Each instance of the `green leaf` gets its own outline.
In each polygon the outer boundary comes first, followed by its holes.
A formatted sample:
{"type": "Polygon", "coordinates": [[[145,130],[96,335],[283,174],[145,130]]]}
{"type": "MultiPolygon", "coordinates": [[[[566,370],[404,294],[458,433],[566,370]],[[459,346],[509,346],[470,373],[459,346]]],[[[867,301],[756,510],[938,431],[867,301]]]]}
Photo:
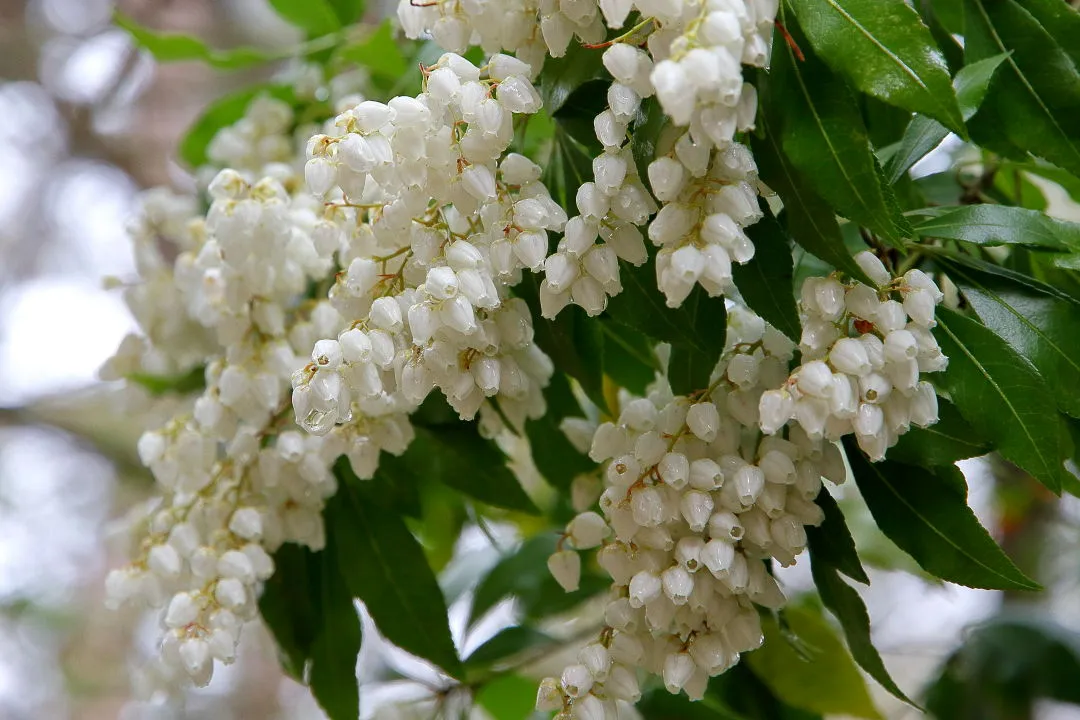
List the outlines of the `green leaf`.
{"type": "Polygon", "coordinates": [[[1011,51],[1011,55],[994,78],[982,107],[972,121],[971,129],[978,140],[983,135],[1040,156],[1076,174],[1080,174],[1080,74],[1077,70],[1077,61],[1064,49],[1055,36],[1058,23],[1048,28],[1016,0],[965,0],[965,56],[968,63],[1011,51]]]}
{"type": "Polygon", "coordinates": [[[464,661],[467,670],[471,671],[485,669],[505,660],[537,647],[552,645],[558,642],[548,635],[528,626],[512,626],[501,630],[488,640],[475,649],[464,661]]]}
{"type": "Polygon", "coordinates": [[[325,513],[328,536],[335,536],[342,550],[338,558],[341,572],[350,591],[363,602],[381,633],[393,644],[436,665],[454,677],[461,677],[462,667],[455,651],[448,624],[446,606],[435,576],[427,562],[422,548],[398,515],[385,509],[381,500],[364,481],[357,480],[343,457],[334,466],[339,485],[338,493],[327,503],[325,513]]]}
{"type": "Polygon", "coordinates": [[[393,26],[390,20],[386,19],[369,35],[359,42],[343,47],[338,54],[339,58],[351,61],[365,68],[373,75],[391,85],[410,71],[407,61],[395,39],[393,26]]]}
{"type": "Polygon", "coordinates": [[[516,477],[506,465],[506,456],[492,441],[480,436],[477,424],[473,422],[441,427],[435,430],[416,428],[416,438],[403,457],[415,474],[441,482],[475,499],[493,506],[528,513],[538,513],[538,509],[522,488],[516,477]]]}
{"type": "Polygon", "coordinates": [[[766,641],[761,648],[746,655],[746,661],[755,675],[783,701],[796,707],[824,714],[839,714],[872,719],[881,718],[849,653],[821,615],[803,607],[790,607],[783,613],[789,628],[810,650],[810,660],[804,659],[789,642],[773,617],[765,616],[761,620],[766,641]]]}
{"type": "MultiPolygon", "coordinates": [[[[931,118],[920,115],[913,119],[900,142],[900,146],[887,163],[886,174],[889,183],[894,184],[910,170],[914,165],[942,142],[949,133],[948,128],[931,118]]],[[[954,84],[963,119],[967,121],[975,114],[982,102],[994,73],[1008,55],[1000,54],[973,63],[962,68],[956,74],[954,84]]]]}
{"type": "Polygon", "coordinates": [[[501,720],[526,720],[532,716],[534,709],[537,681],[514,674],[509,674],[484,682],[475,697],[476,704],[483,708],[494,718],[501,720]]]}
{"type": "MultiPolygon", "coordinates": [[[[871,282],[845,247],[835,215],[826,202],[802,180],[783,151],[775,127],[764,112],[758,117],[764,132],[764,138],[752,137],[751,144],[761,177],[768,186],[777,192],[783,202],[784,210],[781,220],[788,231],[800,246],[836,269],[864,282],[871,282]]],[[[763,80],[765,74],[759,74],[759,85],[763,80]]]]}
{"type": "Polygon", "coordinates": [[[805,526],[809,547],[816,564],[825,564],[864,584],[869,584],[869,580],[861,563],[852,537],[839,506],[824,486],[820,491],[815,501],[824,513],[824,520],[820,526],[805,526]]]}
{"type": "Polygon", "coordinates": [[[127,375],[126,379],[137,384],[146,390],[152,395],[157,396],[168,394],[187,394],[202,391],[205,387],[205,368],[201,366],[196,366],[184,374],[169,376],[137,372],[127,375]]]}
{"type": "Polygon", "coordinates": [[[645,182],[648,177],[648,166],[657,156],[657,149],[661,134],[666,126],[668,119],[659,104],[655,96],[642,100],[641,107],[632,127],[631,147],[639,177],[645,182]]]}
{"type": "Polygon", "coordinates": [[[800,338],[801,329],[792,289],[794,272],[792,252],[789,238],[777,221],[764,206],[765,217],[748,229],[748,234],[755,246],[755,257],[753,261],[732,267],[734,281],[748,306],[779,331],[796,341],[800,338]]]}
{"type": "Polygon", "coordinates": [[[526,435],[529,440],[531,453],[534,463],[541,474],[552,486],[564,491],[568,490],[574,477],[595,468],[595,464],[573,446],[560,428],[561,421],[567,417],[582,417],[584,414],[573,394],[565,375],[556,371],[544,393],[548,411],[539,418],[526,420],[526,435]]]}
{"type": "Polygon", "coordinates": [[[356,665],[362,637],[360,620],[355,606],[337,565],[342,549],[338,548],[334,538],[330,538],[325,549],[321,552],[323,563],[320,581],[320,628],[311,646],[311,660],[308,679],[313,695],[330,720],[351,720],[359,714],[359,698],[356,665]]]}
{"type": "Polygon", "coordinates": [[[287,85],[262,84],[251,86],[220,98],[209,104],[200,116],[187,131],[179,143],[178,152],[180,158],[192,168],[200,167],[208,162],[207,147],[215,135],[221,128],[231,125],[242,118],[249,104],[259,96],[266,95],[292,104],[295,100],[292,88],[287,85]]]}
{"type": "Polygon", "coordinates": [[[554,533],[544,533],[525,540],[517,550],[507,555],[484,577],[475,590],[469,620],[470,627],[502,599],[508,596],[516,597],[527,618],[540,618],[568,610],[588,598],[610,587],[610,577],[606,580],[589,571],[583,564],[581,583],[578,591],[566,593],[551,576],[546,564],[547,560],[556,548],[557,538],[554,533]]]}
{"type": "Polygon", "coordinates": [[[958,133],[964,134],[964,126],[945,60],[916,11],[902,0],[791,0],[791,4],[806,35],[817,54],[836,72],[845,75],[856,87],[869,95],[904,109],[934,118],[958,133]]]}
{"type": "Polygon", "coordinates": [[[846,583],[832,565],[820,559],[812,548],[811,553],[811,569],[814,582],[823,603],[839,621],[844,632],[848,647],[854,659],[870,676],[876,680],[889,692],[899,699],[910,704],[914,704],[893,680],[872,641],[869,614],[857,591],[846,583]]]}
{"type": "Polygon", "coordinates": [[[328,0],[329,4],[334,11],[342,26],[347,26],[358,22],[363,16],[366,4],[364,0],[328,0]]]}
{"type": "Polygon", "coordinates": [[[925,570],[939,578],[965,586],[989,589],[1034,590],[1040,587],[1020,572],[979,523],[966,501],[966,485],[958,469],[950,466],[930,470],[887,460],[872,464],[851,439],[845,438],[847,455],[860,491],[879,527],[898,546],[913,557],[925,570]]]}
{"type": "Polygon", "coordinates": [[[1001,205],[979,204],[952,208],[928,209],[931,217],[916,224],[914,230],[921,236],[957,240],[988,246],[1011,244],[1053,250],[1080,250],[1080,224],[1055,219],[1037,211],[1001,205]]]}
{"type": "Polygon", "coordinates": [[[323,556],[293,543],[285,543],[273,554],[274,573],[266,582],[258,602],[260,615],[273,635],[277,645],[283,669],[297,681],[303,682],[306,664],[311,654],[311,647],[321,625],[318,593],[321,586],[322,562],[323,556]]]}
{"type": "Polygon", "coordinates": [[[936,336],[943,352],[949,357],[949,364],[942,381],[960,412],[978,433],[990,440],[1002,456],[1020,466],[1053,491],[1060,491],[1064,460],[1072,449],[1062,430],[1060,418],[1047,410],[1055,405],[1052,394],[1033,366],[992,331],[975,321],[955,312],[939,307],[936,336]]]}
{"type": "Polygon", "coordinates": [[[841,215],[874,231],[896,247],[902,247],[902,236],[906,228],[903,218],[893,208],[894,203],[881,177],[857,103],[842,79],[835,75],[814,55],[791,14],[781,10],[782,21],[806,56],[800,61],[788,43],[777,43],[774,47],[771,70],[762,95],[762,102],[772,130],[778,134],[784,154],[806,182],[841,215]]]}
{"type": "Polygon", "coordinates": [[[317,36],[336,31],[342,26],[342,22],[335,10],[331,0],[267,0],[277,14],[290,23],[303,30],[310,36],[317,36]]]}
{"type": "Polygon", "coordinates": [[[601,317],[599,321],[604,338],[604,372],[619,386],[628,390],[636,395],[645,396],[645,387],[655,380],[655,376],[660,367],[654,351],[654,344],[648,337],[606,317],[601,317]]]}
{"type": "MultiPolygon", "coordinates": [[[[1031,291],[1025,287],[1004,283],[998,278],[955,267],[950,275],[982,322],[1034,365],[1051,388],[1080,388],[1080,308],[1076,304],[1031,291]]],[[[1080,394],[1065,391],[1053,393],[1058,408],[1074,417],[1080,417],[1080,394]]]]}
{"type": "Polygon", "coordinates": [[[960,460],[985,455],[992,448],[970,425],[951,402],[938,397],[939,420],[926,428],[913,427],[898,439],[898,443],[888,450],[888,458],[904,463],[926,467],[950,465],[960,460]]]}
{"type": "Polygon", "coordinates": [[[244,46],[225,50],[211,49],[199,39],[186,34],[158,32],[142,26],[121,11],[114,11],[113,20],[116,25],[128,32],[138,45],[152,54],[157,61],[165,63],[172,62],[195,61],[203,62],[216,68],[228,70],[242,68],[270,60],[275,58],[274,54],[257,48],[244,46]]]}
{"type": "Polygon", "coordinates": [[[573,41],[562,58],[547,58],[540,75],[538,88],[545,110],[554,117],[576,90],[589,81],[609,78],[602,64],[603,50],[586,48],[573,41]]]}

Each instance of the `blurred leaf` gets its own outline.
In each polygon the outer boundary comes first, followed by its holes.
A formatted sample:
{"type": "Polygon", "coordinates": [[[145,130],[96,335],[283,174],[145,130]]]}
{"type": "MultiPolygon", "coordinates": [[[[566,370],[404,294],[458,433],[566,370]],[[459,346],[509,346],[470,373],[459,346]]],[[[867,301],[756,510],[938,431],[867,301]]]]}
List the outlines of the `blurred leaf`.
{"type": "Polygon", "coordinates": [[[533,714],[537,682],[519,675],[509,674],[485,682],[476,694],[475,702],[498,720],[525,720],[533,714]]]}
{"type": "Polygon", "coordinates": [[[493,441],[480,436],[477,424],[472,422],[430,430],[417,427],[416,438],[403,457],[413,472],[421,476],[439,481],[475,499],[493,506],[528,513],[539,513],[538,509],[522,488],[519,481],[506,465],[506,456],[493,441]]]}
{"type": "Polygon", "coordinates": [[[389,18],[381,23],[376,29],[361,41],[343,47],[339,52],[339,57],[353,62],[365,68],[371,73],[391,86],[410,70],[407,61],[394,36],[394,27],[389,18]]]}
{"type": "Polygon", "coordinates": [[[928,209],[930,217],[916,224],[914,229],[920,236],[958,240],[987,246],[1014,244],[1053,250],[1080,250],[1080,224],[1052,218],[1043,213],[1018,207],[984,204],[928,209]]]}
{"type": "Polygon", "coordinates": [[[274,573],[266,582],[258,603],[260,615],[276,641],[283,669],[298,682],[303,682],[306,664],[310,656],[312,644],[320,628],[319,588],[321,587],[322,564],[323,556],[297,544],[285,543],[273,554],[274,573]]]}
{"type": "Polygon", "coordinates": [[[449,630],[446,606],[434,574],[427,562],[423,550],[399,516],[386,510],[366,482],[357,479],[343,457],[334,466],[339,486],[338,493],[328,502],[325,510],[327,534],[335,537],[342,548],[348,548],[348,555],[341,553],[338,559],[341,572],[350,591],[364,603],[380,631],[391,643],[438,666],[452,676],[461,677],[462,670],[449,630]]]}
{"type": "Polygon", "coordinates": [[[323,557],[320,590],[319,630],[311,646],[311,661],[308,678],[312,693],[330,720],[351,720],[359,714],[359,696],[356,665],[361,643],[361,623],[351,596],[344,582],[336,561],[343,550],[338,548],[334,538],[330,537],[324,550],[320,553],[323,557]]]}
{"type": "Polygon", "coordinates": [[[273,9],[286,21],[303,30],[310,36],[317,36],[336,31],[342,26],[342,21],[335,10],[335,0],[267,0],[273,9]]]}
{"type": "MultiPolygon", "coordinates": [[[[982,322],[1034,365],[1051,388],[1080,388],[1080,305],[1031,291],[1023,286],[1005,283],[999,278],[964,268],[954,267],[949,274],[982,322]]],[[[1059,391],[1052,393],[1058,408],[1074,417],[1080,417],[1080,393],[1059,391]]]]}
{"type": "Polygon", "coordinates": [[[790,0],[802,28],[815,51],[833,70],[846,76],[857,88],[874,97],[907,110],[934,118],[958,133],[964,134],[963,121],[944,58],[918,14],[903,0],[790,0]]]}
{"type": "MultiPolygon", "coordinates": [[[[900,142],[900,146],[886,164],[886,174],[889,184],[895,184],[914,165],[942,142],[950,131],[946,127],[930,117],[919,115],[913,119],[900,142]]],[[[1008,55],[1000,54],[973,63],[960,69],[953,82],[963,118],[966,122],[975,114],[982,102],[994,73],[1008,55]]]]}
{"type": "Polygon", "coordinates": [[[926,428],[911,427],[888,452],[889,459],[904,463],[926,467],[950,465],[960,460],[984,455],[991,451],[991,446],[979,436],[950,401],[938,397],[939,420],[926,428]]]}
{"type": "Polygon", "coordinates": [[[500,631],[473,651],[464,661],[466,669],[470,671],[487,668],[500,662],[534,648],[557,643],[555,639],[533,628],[526,626],[511,626],[500,631]]]}
{"type": "Polygon", "coordinates": [[[230,125],[241,119],[251,101],[264,94],[291,104],[296,100],[290,85],[262,84],[248,87],[234,93],[226,95],[210,103],[181,139],[178,148],[179,157],[192,168],[198,168],[208,162],[207,148],[216,133],[222,128],[230,125]]]}
{"type": "Polygon", "coordinates": [[[976,628],[967,635],[964,643],[945,663],[940,674],[926,692],[926,708],[935,716],[944,720],[983,720],[987,718],[1033,718],[1036,701],[1044,698],[1080,705],[1080,685],[1075,681],[1080,675],[1080,635],[1047,619],[1003,616],[976,628]]]}
{"type": "Polygon", "coordinates": [[[146,390],[152,395],[157,396],[174,393],[179,394],[186,394],[198,392],[205,388],[205,367],[198,366],[181,375],[167,376],[136,372],[127,375],[126,379],[137,384],[146,390]]]}
{"type": "Polygon", "coordinates": [[[826,488],[822,487],[815,501],[824,513],[824,520],[820,526],[806,526],[808,545],[816,564],[825,564],[864,584],[869,584],[869,580],[861,564],[855,544],[841,511],[836,502],[826,488]]]}
{"type": "Polygon", "coordinates": [[[334,11],[342,26],[347,26],[357,22],[362,18],[366,5],[365,0],[328,0],[329,4],[334,11]]]}
{"type": "Polygon", "coordinates": [[[746,661],[757,677],[783,701],[793,706],[824,714],[840,714],[872,719],[881,718],[849,653],[821,615],[803,607],[789,607],[783,612],[789,628],[809,649],[811,657],[807,662],[789,643],[773,618],[766,615],[761,618],[765,641],[761,648],[746,655],[746,661]]]}
{"type": "Polygon", "coordinates": [[[604,579],[590,572],[583,562],[580,589],[572,593],[566,593],[551,576],[546,564],[548,558],[556,549],[557,537],[555,533],[547,532],[525,540],[514,552],[505,556],[476,587],[469,618],[470,627],[504,597],[513,596],[518,599],[526,617],[544,617],[568,610],[584,600],[610,587],[610,578],[604,579]]]}
{"type": "Polygon", "coordinates": [[[142,26],[119,10],[113,12],[113,22],[128,33],[138,45],[152,54],[157,61],[165,63],[173,62],[194,61],[203,62],[219,69],[238,69],[274,59],[275,55],[257,48],[245,46],[224,50],[211,49],[200,40],[190,35],[175,33],[158,32],[142,26]]]}
{"type": "Polygon", "coordinates": [[[834,566],[826,562],[811,548],[811,567],[813,579],[823,603],[840,622],[850,651],[855,661],[890,693],[906,703],[914,704],[899,687],[891,677],[871,639],[870,619],[864,603],[856,590],[848,585],[841,577],[834,566]]]}
{"type": "Polygon", "coordinates": [[[993,589],[1035,590],[1040,587],[1018,570],[981,525],[967,504],[965,479],[955,467],[949,466],[929,470],[888,460],[872,464],[850,438],[844,438],[847,455],[860,491],[881,530],[902,549],[914,557],[924,569],[941,579],[970,587],[993,589]]]}
{"type": "Polygon", "coordinates": [[[539,418],[527,420],[525,427],[534,463],[541,474],[552,486],[564,491],[569,489],[573,478],[596,467],[586,456],[578,452],[559,427],[565,417],[583,417],[583,412],[574,397],[565,375],[556,370],[544,394],[547,405],[547,412],[539,418]]]}
{"type": "Polygon", "coordinates": [[[747,305],[775,328],[797,342],[802,334],[793,292],[793,264],[792,249],[787,235],[767,207],[763,207],[766,216],[748,228],[748,234],[755,246],[755,258],[750,262],[732,267],[733,279],[747,305]]]}
{"type": "Polygon", "coordinates": [[[939,307],[936,335],[943,352],[949,357],[949,365],[941,381],[963,417],[1007,459],[1022,467],[1054,492],[1060,491],[1063,462],[1071,451],[1057,415],[1046,410],[1055,406],[1053,395],[1034,367],[992,331],[979,323],[955,312],[939,307]]]}
{"type": "MultiPolygon", "coordinates": [[[[784,205],[782,219],[787,230],[801,247],[835,268],[854,278],[866,282],[870,281],[845,248],[835,215],[826,202],[811,189],[796,172],[780,145],[780,138],[771,120],[767,118],[767,111],[758,116],[764,132],[764,138],[752,137],[751,144],[762,179],[778,194],[784,205]]],[[[759,75],[759,82],[763,81],[764,75],[759,75]]]]}
{"type": "Polygon", "coordinates": [[[965,59],[970,62],[1012,51],[1011,55],[991,82],[989,91],[981,109],[972,119],[972,130],[977,140],[988,141],[991,148],[1007,149],[1011,145],[1040,156],[1075,173],[1080,173],[1080,79],[1075,59],[1063,48],[1055,34],[1066,24],[1056,20],[1052,26],[1044,26],[1037,17],[1015,0],[965,0],[965,59]],[[998,138],[1004,140],[1006,148],[993,142],[998,138]]]}
{"type": "Polygon", "coordinates": [[[625,326],[602,317],[599,322],[604,336],[604,372],[621,387],[636,395],[644,396],[646,386],[655,380],[656,373],[659,369],[659,364],[653,349],[653,344],[648,337],[625,326]]]}
{"type": "Polygon", "coordinates": [[[855,100],[847,86],[814,55],[791,13],[781,10],[781,19],[804,54],[806,60],[800,60],[788,43],[776,43],[762,98],[764,112],[769,118],[770,131],[778,133],[784,154],[803,179],[841,215],[874,231],[895,247],[901,247],[906,224],[895,208],[875,161],[868,135],[855,100]]]}

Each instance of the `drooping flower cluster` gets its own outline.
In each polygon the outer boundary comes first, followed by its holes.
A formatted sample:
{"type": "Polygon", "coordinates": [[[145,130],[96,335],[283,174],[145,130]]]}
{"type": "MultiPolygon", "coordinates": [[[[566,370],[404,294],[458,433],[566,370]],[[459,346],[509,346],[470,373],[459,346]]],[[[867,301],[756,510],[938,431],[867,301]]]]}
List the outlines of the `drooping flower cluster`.
{"type": "MultiPolygon", "coordinates": [[[[472,419],[487,398],[496,397],[501,411],[517,425],[545,411],[541,392],[553,370],[549,359],[532,342],[532,320],[525,302],[506,293],[528,271],[541,268],[548,249],[548,231],[561,230],[567,217],[540,181],[540,168],[520,154],[505,154],[513,136],[512,114],[536,112],[541,101],[528,79],[529,67],[512,57],[497,55],[481,70],[459,56],[449,54],[426,72],[425,92],[416,98],[396,98],[387,105],[367,101],[336,118],[342,134],[312,138],[307,169],[310,186],[342,211],[334,216],[342,232],[358,235],[355,252],[340,259],[344,268],[328,294],[348,322],[335,337],[315,343],[311,363],[294,376],[293,404],[298,424],[319,435],[330,431],[334,425],[393,406],[406,412],[416,408],[436,386],[463,418],[472,419]]],[[[361,477],[369,477],[373,468],[356,470],[361,477]]]]}
{"type": "Polygon", "coordinates": [[[857,281],[845,284],[833,277],[808,279],[801,291],[801,302],[803,331],[800,346],[803,362],[782,386],[763,394],[760,403],[761,428],[772,435],[793,419],[809,437],[834,441],[853,432],[861,448],[874,460],[881,460],[890,446],[913,425],[925,427],[938,420],[937,396],[933,387],[920,373],[944,370],[948,363],[932,334],[935,305],[944,298],[932,278],[916,268],[894,280],[878,258],[865,251],[855,258],[876,288],[857,281]]]}
{"type": "Polygon", "coordinates": [[[540,686],[538,708],[564,711],[567,717],[594,719],[614,717],[616,700],[634,702],[639,697],[637,668],[662,677],[669,692],[685,690],[692,699],[702,697],[709,677],[722,673],[763,641],[756,604],[777,609],[785,599],[766,563],[791,564],[806,545],[805,525],[817,525],[823,517],[814,500],[821,489],[821,477],[842,483],[846,470],[838,446],[791,427],[786,437],[764,435],[758,427],[759,397],[785,380],[793,344],[750,312],[735,307],[728,328],[728,347],[708,388],[689,396],[674,396],[665,381],[657,381],[646,398],[625,397],[617,421],[600,424],[593,437],[589,457],[603,464],[604,490],[599,502],[603,516],[588,510],[567,526],[565,541],[575,548],[559,550],[549,561],[550,570],[566,589],[575,589],[581,569],[577,551],[602,545],[596,558],[614,582],[599,640],[580,651],[579,662],[540,686]]]}

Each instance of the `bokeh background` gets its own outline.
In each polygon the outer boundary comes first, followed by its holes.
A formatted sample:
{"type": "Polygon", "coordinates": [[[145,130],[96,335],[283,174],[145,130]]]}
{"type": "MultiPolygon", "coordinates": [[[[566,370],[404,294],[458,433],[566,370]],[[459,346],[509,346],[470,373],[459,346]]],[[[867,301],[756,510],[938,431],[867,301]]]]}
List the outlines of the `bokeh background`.
{"type": "MultiPolygon", "coordinates": [[[[144,421],[136,411],[166,416],[169,404],[139,395],[141,391],[99,381],[95,373],[134,324],[116,291],[105,290],[102,277],[131,278],[135,272],[124,230],[141,190],[166,183],[183,189],[193,182],[171,156],[176,141],[206,102],[228,90],[289,69],[288,63],[226,75],[193,63],[158,66],[109,23],[114,3],[104,0],[0,0],[0,720],[131,718],[320,718],[306,691],[278,671],[272,642],[264,632],[247,632],[240,663],[217,673],[211,687],[171,698],[149,693],[138,684],[140,664],[153,653],[154,618],[105,610],[102,585],[105,572],[125,559],[117,521],[153,496],[152,480],[138,465],[133,446],[144,421]]],[[[976,624],[1005,613],[1055,622],[1063,638],[1080,629],[1080,501],[1053,498],[1011,467],[982,460],[965,464],[975,510],[1021,567],[1048,587],[1044,594],[1024,597],[931,583],[907,571],[915,567],[877,533],[856,496],[843,499],[861,552],[874,566],[871,586],[864,594],[873,620],[875,640],[900,686],[915,691],[925,685],[976,624]]],[[[242,44],[287,49],[301,38],[260,0],[133,0],[119,5],[144,26],[196,34],[218,48],[242,44]]],[[[417,670],[402,659],[366,644],[359,671],[371,679],[417,670]]],[[[467,533],[457,553],[475,568],[488,548],[479,533],[467,533]]],[[[1080,717],[1075,706],[1044,699],[1033,714],[1042,720],[1080,717]]],[[[957,144],[949,142],[915,169],[923,174],[945,169],[957,144]]],[[[1058,188],[1043,186],[1053,213],[1076,218],[1077,209],[1058,188]]],[[[888,718],[916,718],[920,712],[876,693],[888,718]]],[[[812,587],[805,564],[783,574],[790,588],[812,587]]],[[[366,714],[373,713],[379,693],[363,693],[366,714]]],[[[470,637],[461,641],[473,647],[484,638],[470,637]]],[[[500,625],[497,612],[487,632],[500,625]]]]}

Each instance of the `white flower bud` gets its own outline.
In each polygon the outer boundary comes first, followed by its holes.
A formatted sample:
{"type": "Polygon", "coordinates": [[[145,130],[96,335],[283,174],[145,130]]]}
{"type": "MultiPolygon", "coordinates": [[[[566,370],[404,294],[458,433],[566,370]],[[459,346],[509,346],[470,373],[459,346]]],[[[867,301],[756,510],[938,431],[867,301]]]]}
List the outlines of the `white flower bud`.
{"type": "Polygon", "coordinates": [[[581,566],[580,556],[576,552],[568,550],[561,550],[550,556],[547,562],[548,568],[554,578],[566,592],[573,592],[577,590],[580,582],[581,566]]]}
{"type": "Polygon", "coordinates": [[[602,645],[598,643],[593,643],[584,647],[578,654],[579,663],[586,667],[596,682],[604,682],[607,678],[612,665],[612,661],[607,649],[602,645]]]}
{"type": "Polygon", "coordinates": [[[631,500],[631,509],[634,521],[644,527],[655,527],[663,521],[664,513],[663,500],[660,494],[654,487],[644,487],[634,491],[631,500]]]}
{"type": "Polygon", "coordinates": [[[851,338],[840,338],[833,346],[829,354],[829,362],[837,371],[851,375],[858,376],[864,375],[871,371],[871,365],[865,347],[859,340],[851,338]]]}
{"type": "Polygon", "coordinates": [[[854,260],[868,277],[876,284],[880,287],[887,285],[891,279],[891,275],[880,260],[869,251],[862,251],[854,256],[854,260]]]}
{"type": "Polygon", "coordinates": [[[163,579],[170,580],[179,577],[182,567],[182,560],[176,549],[170,544],[154,545],[148,553],[147,563],[150,571],[163,579]]]}
{"type": "Polygon", "coordinates": [[[668,599],[676,606],[685,605],[694,587],[694,578],[682,565],[673,565],[665,570],[661,576],[661,580],[664,592],[668,599]]]}
{"type": "Polygon", "coordinates": [[[686,486],[689,474],[689,462],[685,455],[680,453],[668,452],[663,457],[657,466],[657,470],[663,482],[668,486],[676,490],[681,490],[686,486]]]}
{"type": "Polygon", "coordinates": [[[700,558],[705,542],[701,537],[693,536],[688,536],[683,538],[676,544],[675,555],[677,562],[689,572],[695,572],[700,568],[702,563],[700,558]]]}
{"type": "Polygon", "coordinates": [[[643,466],[647,467],[655,465],[663,458],[667,451],[667,444],[657,431],[650,431],[642,434],[634,443],[634,454],[643,466]]]}
{"type": "Polygon", "coordinates": [[[238,578],[224,578],[218,581],[215,591],[215,598],[219,604],[228,609],[235,609],[240,607],[246,602],[247,594],[244,585],[238,578]]]}
{"type": "Polygon", "coordinates": [[[912,423],[921,427],[925,427],[938,422],[938,399],[933,386],[928,381],[922,381],[917,384],[911,399],[910,412],[912,423]]]}
{"type": "Polygon", "coordinates": [[[641,608],[649,602],[659,596],[662,590],[662,581],[657,574],[648,570],[641,570],[631,578],[628,588],[630,608],[641,608]]]}
{"type": "Polygon", "coordinates": [[[697,667],[692,657],[686,652],[670,653],[665,659],[663,666],[663,678],[665,687],[670,693],[675,694],[679,693],[690,679],[697,667]]]}
{"type": "Polygon", "coordinates": [[[693,532],[700,532],[704,530],[712,513],[714,505],[713,499],[709,493],[697,490],[690,490],[683,494],[680,504],[680,511],[693,532]]]}
{"type": "Polygon", "coordinates": [[[715,405],[709,401],[691,405],[687,412],[686,421],[687,425],[693,434],[706,443],[711,442],[715,439],[720,422],[719,414],[715,405]]]}
{"type": "MultiPolygon", "coordinates": [[[[606,691],[616,698],[631,703],[636,703],[641,697],[640,687],[635,673],[624,665],[614,665],[604,685],[606,691]]],[[[619,634],[616,639],[623,636],[619,634]]]]}
{"type": "Polygon", "coordinates": [[[566,694],[572,698],[579,698],[585,696],[592,687],[594,681],[592,675],[587,667],[581,664],[574,664],[565,668],[561,676],[561,685],[566,694]]]}
{"type": "Polygon", "coordinates": [[[907,292],[904,297],[903,306],[906,313],[914,323],[923,327],[932,327],[937,324],[934,318],[935,308],[935,300],[931,291],[926,289],[915,289],[907,292]]]}
{"type": "Polygon", "coordinates": [[[826,364],[820,361],[812,361],[799,367],[795,374],[797,387],[801,392],[814,397],[827,399],[831,393],[834,381],[833,374],[826,364]]]}
{"type": "Polygon", "coordinates": [[[330,159],[323,157],[316,157],[307,161],[305,165],[305,179],[309,189],[313,194],[320,197],[326,194],[335,185],[337,174],[337,167],[330,159]]]}
{"type": "Polygon", "coordinates": [[[174,595],[169,604],[163,621],[168,627],[176,629],[182,628],[194,622],[198,618],[199,608],[191,594],[186,592],[182,592],[174,595]]]}
{"type": "Polygon", "coordinates": [[[735,542],[742,539],[744,532],[743,528],[739,520],[733,513],[726,511],[721,511],[713,514],[710,518],[708,524],[708,533],[710,538],[727,542],[735,542]]]}
{"type": "Polygon", "coordinates": [[[720,466],[713,460],[709,458],[701,458],[690,463],[689,484],[692,488],[708,492],[716,489],[723,484],[723,476],[720,466]]]}
{"type": "Polygon", "coordinates": [[[601,516],[594,512],[589,511],[578,515],[567,525],[567,534],[576,549],[587,549],[599,546],[609,533],[608,525],[601,516]]]}

